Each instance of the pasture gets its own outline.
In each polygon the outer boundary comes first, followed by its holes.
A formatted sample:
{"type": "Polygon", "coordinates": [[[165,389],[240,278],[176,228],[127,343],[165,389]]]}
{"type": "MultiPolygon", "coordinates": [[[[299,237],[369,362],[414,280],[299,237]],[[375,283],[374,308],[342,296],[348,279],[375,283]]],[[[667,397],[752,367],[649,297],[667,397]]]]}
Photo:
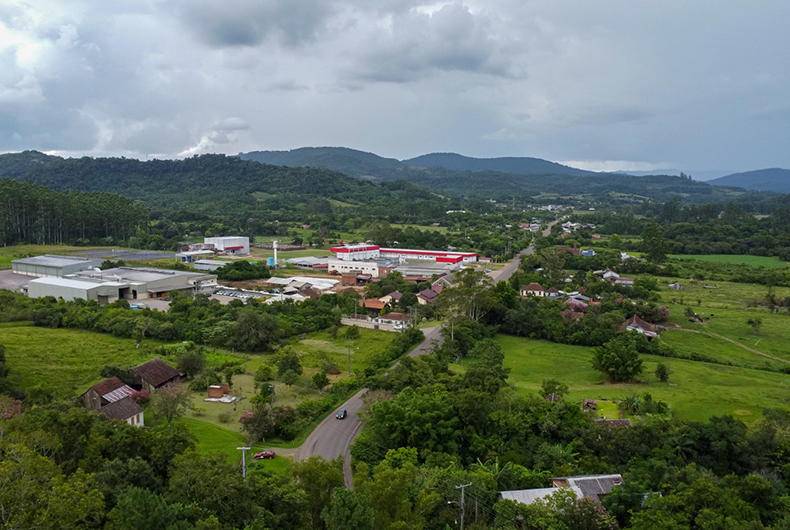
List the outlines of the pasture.
{"type": "Polygon", "coordinates": [[[543,379],[554,378],[568,384],[570,391],[568,398],[581,403],[582,398],[599,399],[622,399],[631,394],[649,392],[655,399],[669,403],[674,417],[687,420],[704,421],[713,416],[732,415],[748,422],[760,419],[765,408],[787,408],[790,395],[790,375],[753,369],[686,360],[643,355],[644,365],[643,382],[631,384],[609,384],[591,365],[593,349],[501,335],[495,338],[505,352],[505,367],[511,369],[509,382],[524,396],[539,393],[543,379]],[[669,382],[661,384],[653,374],[659,362],[666,364],[672,371],[669,382]]]}
{"type": "Polygon", "coordinates": [[[35,327],[29,322],[0,323],[0,344],[5,345],[7,362],[11,371],[9,377],[12,384],[25,388],[39,386],[53,389],[57,397],[66,398],[80,394],[103,378],[98,374],[104,366],[113,365],[128,367],[139,364],[155,356],[153,350],[162,343],[151,340],[144,341],[140,349],[136,349],[136,341],[88,331],[35,327]]]}
{"type": "Polygon", "coordinates": [[[790,262],[781,261],[778,257],[757,256],[749,255],[738,255],[712,254],[710,255],[670,255],[670,257],[681,260],[695,260],[726,264],[747,265],[756,267],[777,268],[783,268],[790,267],[790,262]]]}

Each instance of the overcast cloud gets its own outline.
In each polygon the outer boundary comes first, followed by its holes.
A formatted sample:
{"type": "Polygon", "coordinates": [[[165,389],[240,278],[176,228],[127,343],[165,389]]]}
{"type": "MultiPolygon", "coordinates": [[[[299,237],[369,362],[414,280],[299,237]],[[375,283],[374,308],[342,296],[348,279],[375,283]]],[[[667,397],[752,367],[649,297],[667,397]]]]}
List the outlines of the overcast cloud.
{"type": "Polygon", "coordinates": [[[422,2],[415,0],[123,0],[96,2],[71,0],[7,0],[0,4],[0,152],[36,149],[69,156],[108,155],[169,157],[325,145],[346,146],[400,159],[441,150],[476,156],[535,156],[599,170],[665,168],[742,170],[790,165],[790,1],[689,1],[491,0],[422,2]]]}

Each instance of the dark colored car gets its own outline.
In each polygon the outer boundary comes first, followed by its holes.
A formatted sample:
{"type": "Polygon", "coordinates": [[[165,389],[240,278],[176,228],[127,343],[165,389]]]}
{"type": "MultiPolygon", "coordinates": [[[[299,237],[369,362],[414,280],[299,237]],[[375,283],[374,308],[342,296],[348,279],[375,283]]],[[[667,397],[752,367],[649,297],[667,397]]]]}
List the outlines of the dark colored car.
{"type": "Polygon", "coordinates": [[[347,410],[345,409],[341,409],[337,412],[336,417],[338,419],[345,419],[347,415],[347,410]]]}
{"type": "Polygon", "coordinates": [[[257,459],[272,459],[276,456],[275,455],[274,451],[268,450],[254,454],[254,458],[257,459]]]}

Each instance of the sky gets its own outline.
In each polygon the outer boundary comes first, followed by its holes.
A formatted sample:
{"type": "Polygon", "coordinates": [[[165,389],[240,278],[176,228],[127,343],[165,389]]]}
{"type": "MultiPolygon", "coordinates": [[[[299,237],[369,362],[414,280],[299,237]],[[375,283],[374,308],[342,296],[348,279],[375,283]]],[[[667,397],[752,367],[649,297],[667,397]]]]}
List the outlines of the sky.
{"type": "Polygon", "coordinates": [[[641,0],[474,0],[427,3],[416,0],[138,0],[3,0],[0,4],[0,153],[33,149],[64,156],[111,156],[173,158],[200,154],[292,149],[305,146],[345,146],[403,160],[429,152],[455,152],[474,157],[535,156],[593,170],[649,170],[667,168],[721,172],[790,166],[790,3],[785,0],[641,0]]]}

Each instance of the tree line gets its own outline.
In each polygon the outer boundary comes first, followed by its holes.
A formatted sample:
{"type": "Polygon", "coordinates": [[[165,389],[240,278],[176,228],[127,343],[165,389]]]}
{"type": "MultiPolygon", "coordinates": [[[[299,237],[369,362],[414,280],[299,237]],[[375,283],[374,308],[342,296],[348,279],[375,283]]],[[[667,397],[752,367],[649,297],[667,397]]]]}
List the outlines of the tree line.
{"type": "Polygon", "coordinates": [[[5,179],[0,179],[0,244],[7,245],[18,243],[39,244],[64,244],[84,242],[108,243],[134,236],[140,227],[145,227],[148,221],[148,211],[143,205],[120,195],[102,192],[54,191],[45,187],[5,179]]]}

